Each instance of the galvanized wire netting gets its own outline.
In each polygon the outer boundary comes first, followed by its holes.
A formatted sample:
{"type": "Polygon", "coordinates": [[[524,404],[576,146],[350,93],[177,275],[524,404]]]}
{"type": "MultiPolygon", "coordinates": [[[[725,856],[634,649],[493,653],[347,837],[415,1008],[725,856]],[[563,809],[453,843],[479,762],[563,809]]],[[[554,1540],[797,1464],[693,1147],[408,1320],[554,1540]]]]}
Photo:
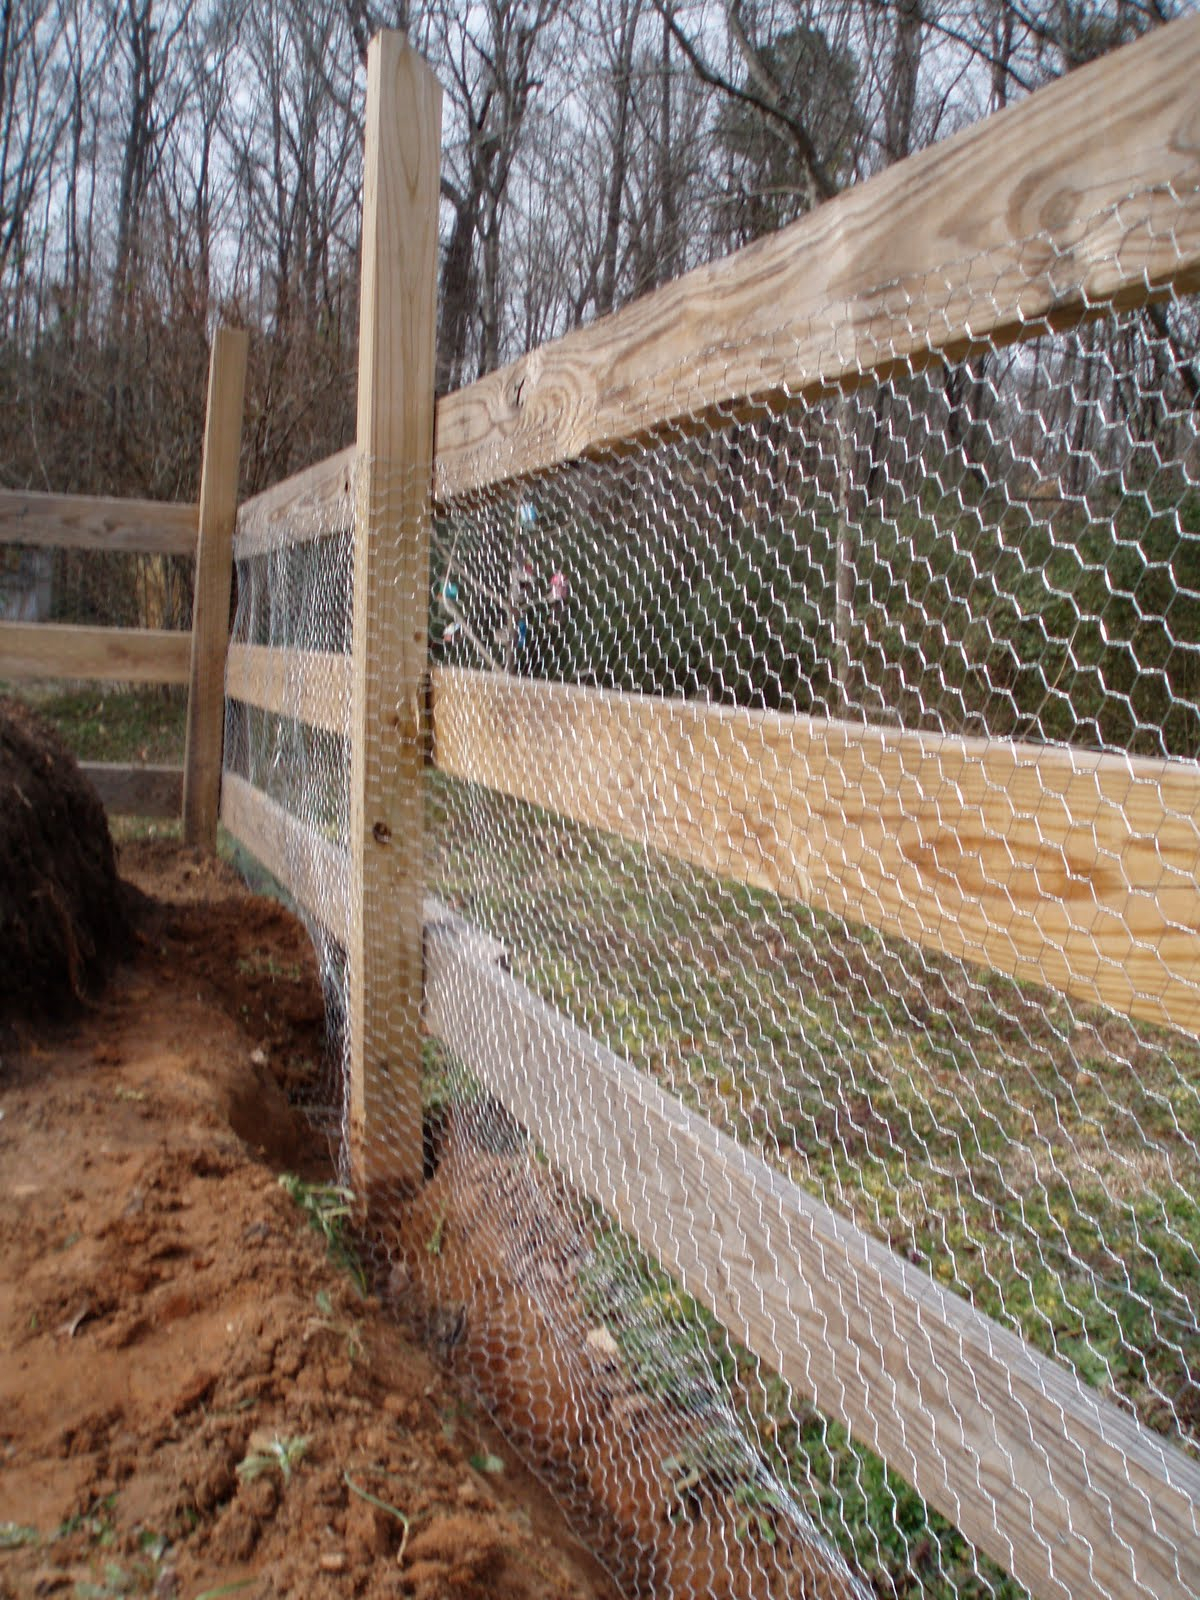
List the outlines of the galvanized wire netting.
{"type": "MultiPolygon", "coordinates": [[[[994,1498],[974,1414],[945,1417],[938,1449],[979,1454],[974,1489],[998,1531],[976,1545],[874,1453],[887,1432],[843,1425],[828,1397],[853,1350],[813,1350],[814,1389],[780,1379],[770,1356],[791,1334],[767,1328],[755,1355],[713,1316],[746,1261],[743,1230],[764,1229],[774,1257],[754,1267],[785,1282],[804,1276],[791,1239],[714,1192],[712,1236],[683,1240],[670,1212],[647,1214],[651,1160],[672,1171],[684,1144],[647,1150],[605,1135],[604,1073],[632,1069],[622,1117],[653,1084],[908,1265],[1022,1339],[1182,1455],[1200,1449],[1200,972],[1189,960],[1200,827],[1200,305],[1179,295],[950,361],[903,364],[885,380],[692,421],[652,441],[439,507],[429,583],[434,748],[425,793],[426,927],[474,940],[470,960],[444,962],[430,1004],[424,1062],[425,1185],[394,1205],[378,1234],[380,1285],[465,1377],[561,1495],[631,1594],[1021,1595],[1003,1550],[1046,1539],[1036,1515],[994,1498]],[[589,1075],[584,1039],[604,1048],[589,1075]]],[[[293,718],[231,704],[226,763],[304,821],[297,872],[345,907],[349,784],[350,690],[322,732],[304,724],[299,681],[293,718]]],[[[299,542],[258,554],[243,529],[235,639],[338,654],[350,647],[352,540],[317,517],[299,542]]],[[[1167,1593],[1131,1553],[1128,1582],[1097,1542],[1095,1593],[1167,1593]]],[[[344,1015],[345,961],[336,940],[320,931],[331,1002],[344,1015]]],[[[1138,1518],[1156,1528],[1154,1498],[1129,1474],[1138,1518]]],[[[723,1169],[708,1156],[678,1177],[685,1191],[723,1169]]],[[[925,1373],[900,1374],[926,1405],[925,1373]]],[[[901,1402],[882,1382],[880,1413],[901,1402]]]]}

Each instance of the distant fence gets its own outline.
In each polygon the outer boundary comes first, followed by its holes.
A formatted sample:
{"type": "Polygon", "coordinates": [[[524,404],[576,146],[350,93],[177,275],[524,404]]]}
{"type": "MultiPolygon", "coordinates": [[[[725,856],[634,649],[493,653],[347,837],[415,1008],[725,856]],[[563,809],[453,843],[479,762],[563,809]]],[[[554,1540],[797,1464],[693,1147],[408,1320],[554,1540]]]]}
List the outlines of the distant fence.
{"type": "Polygon", "coordinates": [[[231,565],[230,544],[237,503],[237,483],[247,342],[244,332],[219,330],[212,351],[200,506],[114,498],[0,490],[0,544],[42,551],[62,549],[111,554],[186,556],[196,559],[192,631],[84,626],[38,622],[0,622],[0,682],[72,680],[189,686],[186,764],[179,768],[140,764],[83,763],[109,814],[161,818],[184,817],[188,841],[213,848],[215,836],[221,765],[224,659],[227,640],[231,565]]]}

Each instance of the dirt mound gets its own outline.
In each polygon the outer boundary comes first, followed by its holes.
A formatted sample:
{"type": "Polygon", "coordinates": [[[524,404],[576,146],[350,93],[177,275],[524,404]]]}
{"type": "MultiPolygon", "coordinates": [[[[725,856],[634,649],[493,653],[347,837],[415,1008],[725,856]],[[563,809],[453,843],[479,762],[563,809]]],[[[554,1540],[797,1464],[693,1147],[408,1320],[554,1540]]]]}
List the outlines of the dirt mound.
{"type": "Polygon", "coordinates": [[[0,950],[0,1020],[52,1014],[99,991],[113,966],[130,948],[130,928],[103,806],[58,735],[20,702],[0,698],[0,950]]]}

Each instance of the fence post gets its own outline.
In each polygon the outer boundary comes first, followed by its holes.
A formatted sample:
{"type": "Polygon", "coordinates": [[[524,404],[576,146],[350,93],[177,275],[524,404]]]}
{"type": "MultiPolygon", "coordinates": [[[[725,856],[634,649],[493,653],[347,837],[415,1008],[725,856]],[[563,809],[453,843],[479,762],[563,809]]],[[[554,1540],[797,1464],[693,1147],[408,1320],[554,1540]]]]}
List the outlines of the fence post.
{"type": "Polygon", "coordinates": [[[210,851],[215,849],[220,793],[224,715],[224,668],[228,642],[233,533],[235,525],[248,337],[243,329],[219,328],[211,351],[199,508],[199,527],[195,574],[183,800],[184,842],[210,851]]]}
{"type": "Polygon", "coordinates": [[[421,1060],[422,1034],[424,733],[433,447],[437,238],[440,170],[441,89],[431,71],[399,32],[383,31],[369,46],[364,171],[353,595],[350,831],[351,911],[348,957],[350,1073],[349,1140],[352,1181],[362,1203],[417,1185],[422,1177],[421,1060]]]}

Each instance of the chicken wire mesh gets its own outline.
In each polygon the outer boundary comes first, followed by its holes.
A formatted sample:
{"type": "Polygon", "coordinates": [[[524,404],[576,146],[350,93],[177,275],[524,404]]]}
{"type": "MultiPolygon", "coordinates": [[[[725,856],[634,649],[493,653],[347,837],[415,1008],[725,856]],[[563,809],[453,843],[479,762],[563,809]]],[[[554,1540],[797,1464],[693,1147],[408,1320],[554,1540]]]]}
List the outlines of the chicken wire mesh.
{"type": "MultiPolygon", "coordinates": [[[[1200,739],[1200,305],[1180,293],[948,361],[901,361],[886,379],[696,418],[651,441],[438,506],[427,589],[434,741],[422,799],[426,986],[422,1182],[374,1214],[379,1286],[485,1401],[634,1595],[1003,1595],[1042,1593],[1185,1594],[1196,1563],[1197,1511],[1170,1516],[1132,1466],[1115,1488],[1064,1427],[1037,1483],[995,1484],[1016,1389],[992,1402],[927,1365],[924,1344],[879,1327],[870,1295],[819,1301],[825,1251],[729,1174],[745,1151],[859,1241],[866,1280],[900,1270],[982,1313],[1127,1417],[1180,1473],[1200,1447],[1200,977],[1194,950],[1200,739]],[[932,1428],[940,1511],[917,1491],[919,1417],[941,1408],[932,1428]],[[1100,1498],[1098,1523],[1069,1502],[1081,1480],[1100,1498]],[[1134,1525],[1158,1541],[1156,1558],[1129,1543],[1134,1525]]],[[[329,502],[294,509],[285,544],[246,519],[239,530],[236,641],[281,650],[282,700],[269,712],[230,698],[226,773],[264,790],[303,825],[285,834],[285,881],[304,886],[339,1040],[354,1006],[343,942],[351,917],[352,682],[353,540],[329,502]]],[[[399,1076],[370,1110],[379,1176],[413,1115],[399,1076]]],[[[341,1071],[326,1098],[350,1181],[353,1096],[341,1071]]],[[[410,603],[421,574],[394,572],[379,585],[383,606],[410,603]]],[[[1071,264],[1034,239],[1025,253],[1064,285],[1071,264]]],[[[392,1020],[367,1018],[377,1054],[392,1020]]]]}

